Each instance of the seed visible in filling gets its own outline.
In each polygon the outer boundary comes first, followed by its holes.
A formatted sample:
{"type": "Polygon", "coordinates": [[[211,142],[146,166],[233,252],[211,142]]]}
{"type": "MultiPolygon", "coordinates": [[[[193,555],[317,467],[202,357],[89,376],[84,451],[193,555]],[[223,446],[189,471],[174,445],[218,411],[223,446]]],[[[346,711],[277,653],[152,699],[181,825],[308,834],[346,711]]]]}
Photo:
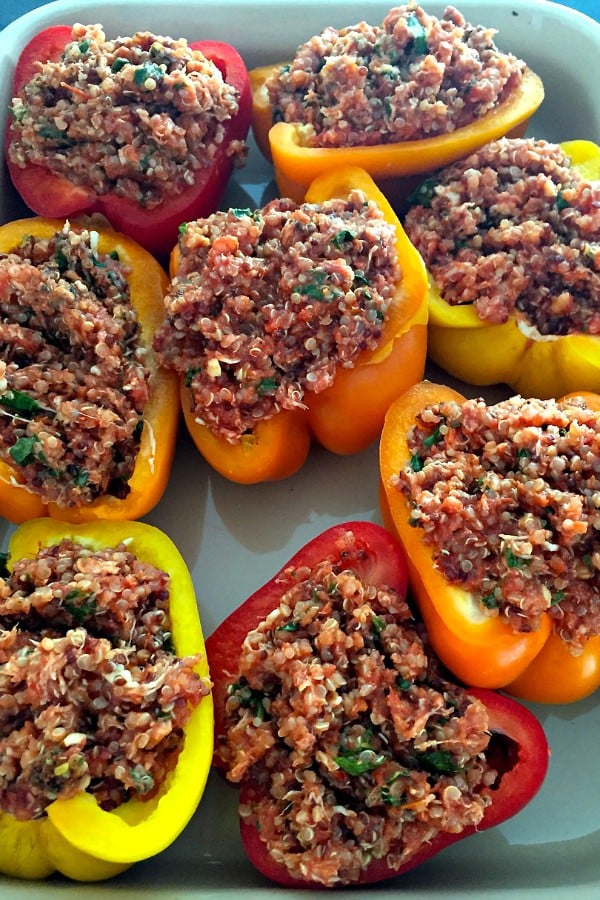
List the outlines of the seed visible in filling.
{"type": "Polygon", "coordinates": [[[576,654],[590,637],[600,633],[600,414],[588,408],[582,398],[557,402],[516,397],[488,406],[481,398],[459,403],[447,401],[423,409],[408,437],[411,463],[398,474],[397,486],[411,502],[411,525],[423,529],[423,538],[433,549],[435,563],[449,582],[460,586],[477,598],[489,615],[504,615],[518,632],[536,629],[541,613],[549,613],[555,631],[576,654]]]}
{"type": "Polygon", "coordinates": [[[187,224],[179,242],[181,262],[165,301],[168,315],[153,344],[162,364],[184,375],[192,396],[192,408],[197,421],[208,426],[215,434],[233,442],[282,409],[304,408],[305,391],[317,393],[332,385],[338,367],[352,367],[361,351],[376,348],[400,276],[394,227],[386,221],[377,206],[359,191],[353,191],[348,200],[332,200],[317,204],[296,204],[287,199],[275,200],[258,210],[232,209],[187,224]]]}
{"type": "Polygon", "coordinates": [[[97,252],[98,234],[93,231],[72,232],[68,223],[49,240],[26,235],[20,246],[0,257],[0,457],[16,469],[25,485],[47,502],[54,501],[64,507],[86,504],[102,494],[125,498],[140,444],[143,411],[149,395],[149,372],[145,364],[146,351],[139,342],[139,324],[130,297],[127,268],[111,255],[97,252]]]}
{"type": "MultiPolygon", "coordinates": [[[[11,161],[22,167],[31,164],[43,166],[77,184],[87,186],[100,195],[110,192],[137,201],[149,209],[194,184],[198,172],[210,166],[224,139],[224,124],[238,113],[238,91],[224,80],[218,67],[197,50],[190,49],[186,40],[157,36],[147,31],[107,41],[101,25],[73,25],[72,38],[58,61],[40,61],[39,71],[12,101],[10,112],[18,139],[12,142],[8,150],[11,161]]],[[[235,141],[226,150],[236,163],[243,164],[247,148],[243,142],[235,141]]]]}
{"type": "Polygon", "coordinates": [[[419,250],[442,298],[451,305],[472,304],[480,319],[499,325],[513,315],[524,329],[533,328],[539,335],[600,334],[600,183],[586,181],[572,166],[569,158],[559,145],[532,139],[500,139],[437,173],[418,188],[404,224],[410,239],[419,250]]]}
{"type": "Polygon", "coordinates": [[[295,877],[329,886],[355,882],[372,860],[385,858],[391,868],[398,868],[439,832],[458,832],[481,821],[496,775],[484,757],[489,740],[487,711],[481,703],[441,676],[404,599],[391,589],[363,582],[354,569],[360,566],[360,552],[350,531],[343,540],[343,566],[326,561],[288,573],[294,580],[276,609],[243,641],[236,683],[231,683],[226,704],[226,738],[216,747],[232,781],[252,788],[251,801],[240,806],[240,815],[257,829],[271,856],[295,877]]]}
{"type": "Polygon", "coordinates": [[[145,800],[155,795],[176,763],[184,738],[183,730],[192,710],[209,691],[209,685],[194,671],[198,656],[178,658],[172,649],[169,604],[170,580],[168,574],[137,558],[124,545],[93,551],[64,538],[60,543],[40,550],[34,558],[15,561],[12,572],[0,580],[0,810],[20,820],[39,818],[54,799],[67,799],[87,790],[104,810],[111,810],[133,797],[145,800]]]}
{"type": "Polygon", "coordinates": [[[340,30],[329,27],[299,47],[292,63],[275,72],[266,85],[276,121],[299,123],[298,136],[304,145],[324,147],[360,146],[421,139],[451,132],[484,116],[509,96],[521,84],[525,63],[508,53],[501,52],[494,43],[495,29],[470,25],[458,10],[449,6],[439,20],[414,3],[407,3],[391,9],[380,25],[373,26],[363,22],[340,30]]]}

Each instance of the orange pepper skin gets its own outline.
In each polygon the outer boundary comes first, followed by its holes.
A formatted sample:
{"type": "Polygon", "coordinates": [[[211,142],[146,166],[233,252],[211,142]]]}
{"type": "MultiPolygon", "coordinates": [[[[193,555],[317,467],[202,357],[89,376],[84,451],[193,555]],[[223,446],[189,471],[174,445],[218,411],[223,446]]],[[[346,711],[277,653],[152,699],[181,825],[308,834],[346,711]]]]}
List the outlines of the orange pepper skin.
{"type": "Polygon", "coordinates": [[[273,122],[273,112],[264,83],[285,62],[250,69],[250,81],[253,97],[253,117],[252,128],[258,147],[274,165],[276,181],[281,194],[301,201],[309,183],[322,172],[335,171],[341,166],[357,166],[368,171],[376,182],[388,193],[402,196],[403,190],[398,191],[398,179],[406,180],[406,194],[415,182],[409,177],[433,170],[461,158],[489,141],[507,135],[515,137],[524,135],[529,119],[541,104],[544,96],[544,88],[540,79],[531,69],[526,69],[521,85],[496,109],[471,124],[434,138],[364,147],[332,148],[319,148],[303,146],[301,142],[301,126],[295,123],[273,122]]]}
{"type": "MultiPolygon", "coordinates": [[[[307,202],[317,203],[333,198],[345,198],[354,189],[361,189],[368,198],[376,202],[387,220],[394,224],[402,278],[392,301],[378,346],[375,350],[363,351],[352,368],[338,368],[333,385],[319,394],[305,393],[306,410],[280,411],[270,419],[258,423],[253,432],[234,445],[217,437],[204,425],[198,422],[191,411],[189,389],[181,383],[181,399],[186,425],[197,448],[214,469],[232,481],[246,484],[277,480],[288,477],[300,469],[308,456],[312,438],[333,453],[344,455],[361,452],[379,436],[387,408],[394,398],[423,376],[426,355],[427,311],[426,305],[427,281],[421,258],[409,241],[389,203],[365,171],[353,168],[344,168],[334,173],[327,173],[315,180],[306,194],[307,202]]],[[[176,274],[179,251],[176,247],[171,256],[170,275],[176,274]]]]}
{"type": "MultiPolygon", "coordinates": [[[[446,303],[431,279],[429,298],[428,352],[431,359],[445,371],[464,382],[480,386],[506,383],[516,392],[526,396],[549,398],[580,390],[600,392],[600,336],[583,333],[539,338],[530,330],[526,333],[513,315],[503,324],[491,324],[481,319],[471,304],[453,306],[446,303]]],[[[590,141],[569,141],[561,144],[575,168],[588,180],[600,180],[600,146],[590,141]]]]}
{"type": "MultiPolygon", "coordinates": [[[[19,821],[8,813],[0,813],[0,873],[17,878],[35,880],[46,878],[56,871],[73,880],[84,882],[105,880],[164,850],[175,840],[191,819],[202,797],[209,771],[213,752],[214,711],[212,691],[192,711],[183,729],[185,739],[174,768],[158,791],[148,800],[132,798],[109,812],[100,808],[92,795],[84,791],[68,799],[55,799],[46,809],[46,815],[39,819],[19,821]]],[[[175,653],[180,657],[200,654],[196,670],[202,679],[209,679],[205,646],[193,582],[185,561],[169,537],[157,528],[141,522],[121,522],[99,521],[75,525],[44,518],[26,522],[13,532],[9,545],[9,569],[13,560],[32,558],[41,547],[52,546],[67,538],[92,550],[106,549],[126,540],[133,554],[168,573],[170,580],[169,607],[175,653]]]]}
{"type": "MultiPolygon", "coordinates": [[[[168,284],[166,273],[156,260],[132,239],[113,231],[102,217],[71,222],[71,229],[84,228],[99,232],[98,248],[100,253],[116,252],[127,269],[131,300],[136,310],[140,327],[140,343],[146,350],[146,362],[150,370],[150,396],[143,415],[144,424],[139,451],[129,485],[130,491],[124,499],[111,496],[100,497],[81,507],[60,507],[54,502],[47,503],[24,485],[17,465],[0,460],[0,514],[10,521],[18,524],[33,518],[46,516],[72,523],[103,519],[114,520],[138,519],[151,510],[161,498],[170,475],[179,421],[178,378],[156,365],[152,350],[152,339],[164,316],[163,298],[168,284]]],[[[19,244],[26,234],[41,238],[50,238],[64,226],[64,220],[34,217],[14,221],[0,226],[0,252],[8,253],[19,244]]]]}
{"type": "MultiPolygon", "coordinates": [[[[415,385],[393,403],[387,414],[380,441],[380,504],[384,524],[402,543],[408,560],[410,585],[435,651],[451,672],[469,686],[495,689],[505,688],[523,699],[552,703],[571,702],[589,695],[600,685],[600,639],[589,640],[582,656],[574,657],[553,635],[549,614],[542,614],[539,629],[526,633],[515,633],[503,619],[485,614],[470,594],[457,586],[450,584],[435,565],[432,550],[424,541],[420,529],[409,525],[410,503],[394,484],[394,477],[410,462],[407,435],[418,413],[427,405],[448,400],[461,402],[465,399],[451,388],[427,381],[415,385]]],[[[600,396],[584,395],[589,405],[600,408],[600,396]]]]}

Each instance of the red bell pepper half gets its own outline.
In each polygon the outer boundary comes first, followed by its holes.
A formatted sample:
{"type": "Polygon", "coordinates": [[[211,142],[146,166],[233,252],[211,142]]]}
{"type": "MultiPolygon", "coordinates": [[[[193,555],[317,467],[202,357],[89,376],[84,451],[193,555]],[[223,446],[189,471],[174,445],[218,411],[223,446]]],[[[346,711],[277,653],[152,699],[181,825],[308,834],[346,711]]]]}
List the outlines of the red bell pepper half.
{"type": "MultiPolygon", "coordinates": [[[[238,89],[238,113],[226,123],[224,139],[210,167],[197,171],[193,185],[183,192],[166,198],[156,207],[146,209],[134,200],[113,194],[97,195],[93,190],[74,184],[41,166],[30,164],[23,169],[11,162],[6,151],[7,164],[13,184],[24,202],[38,215],[51,218],[65,218],[80,214],[102,213],[107,218],[114,229],[132,237],[154,255],[164,259],[177,241],[178,227],[183,222],[209,215],[216,210],[232,170],[232,162],[225,149],[232,140],[245,140],[250,126],[252,103],[248,72],[240,55],[231,45],[217,41],[200,41],[188,44],[192,49],[199,50],[218,67],[226,81],[238,89]]],[[[13,81],[13,97],[36,75],[38,61],[54,61],[60,58],[65,47],[72,40],[70,27],[59,25],[50,27],[36,34],[22,51],[16,65],[13,81]]],[[[8,121],[5,138],[5,151],[16,136],[11,120],[8,121]]]]}
{"type": "MultiPolygon", "coordinates": [[[[364,584],[390,587],[404,597],[407,589],[407,568],[403,552],[396,539],[378,525],[366,522],[351,522],[332,527],[309,542],[269,581],[254,593],[216,629],[207,641],[207,655],[214,685],[215,717],[215,766],[222,770],[227,767],[219,751],[225,740],[225,707],[229,686],[237,680],[241,647],[246,635],[279,606],[282,597],[294,581],[294,573],[303,567],[311,569],[323,560],[339,563],[356,574],[364,584]],[[356,551],[347,553],[342,539],[349,531],[353,534],[356,551]]],[[[543,728],[533,714],[509,697],[484,689],[468,689],[469,695],[479,699],[487,709],[491,738],[485,754],[490,766],[498,773],[492,788],[492,800],[478,825],[467,826],[459,834],[442,832],[425,844],[398,869],[391,868],[386,859],[374,860],[361,873],[358,883],[373,883],[397,876],[423,863],[451,844],[478,831],[494,826],[515,815],[534,797],[544,780],[548,768],[549,750],[543,728]]],[[[257,826],[239,819],[243,844],[250,862],[269,879],[283,886],[301,887],[310,882],[311,888],[321,888],[321,884],[290,876],[285,866],[272,858],[257,826]]],[[[245,776],[240,785],[239,806],[253,806],[261,791],[256,780],[245,776]]]]}

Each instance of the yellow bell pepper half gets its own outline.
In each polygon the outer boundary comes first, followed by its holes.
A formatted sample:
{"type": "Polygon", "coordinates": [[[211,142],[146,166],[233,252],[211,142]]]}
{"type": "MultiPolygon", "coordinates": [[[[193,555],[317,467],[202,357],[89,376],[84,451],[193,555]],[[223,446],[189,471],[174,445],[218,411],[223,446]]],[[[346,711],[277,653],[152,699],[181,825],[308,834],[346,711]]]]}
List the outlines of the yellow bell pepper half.
{"type": "MultiPolygon", "coordinates": [[[[513,317],[499,325],[489,324],[481,320],[472,305],[450,305],[443,300],[434,283],[430,278],[429,304],[428,353],[432,360],[451,375],[467,383],[480,386],[505,383],[523,395],[544,399],[582,390],[600,393],[600,336],[577,334],[562,336],[542,336],[524,327],[513,317]]],[[[600,147],[589,141],[572,141],[561,144],[574,166],[589,180],[600,179],[600,147]]]]}
{"type": "MultiPolygon", "coordinates": [[[[213,752],[213,694],[207,694],[192,712],[184,731],[185,738],[175,766],[157,793],[146,801],[131,799],[110,812],[102,810],[91,795],[83,792],[70,799],[56,800],[47,807],[45,817],[29,821],[19,821],[9,814],[0,813],[0,872],[15,878],[42,879],[57,871],[77,881],[105,880],[121,872],[136,862],[154,856],[170,845],[189,822],[203,794],[213,752]]],[[[72,526],[50,519],[37,519],[25,523],[14,533],[9,546],[10,559],[32,558],[42,546],[52,546],[65,537],[96,550],[114,546],[126,540],[131,553],[168,573],[170,577],[170,610],[173,644],[178,656],[201,654],[196,670],[202,679],[208,679],[208,666],[193,584],[185,562],[170,539],[158,529],[140,522],[96,522],[72,526]]]]}

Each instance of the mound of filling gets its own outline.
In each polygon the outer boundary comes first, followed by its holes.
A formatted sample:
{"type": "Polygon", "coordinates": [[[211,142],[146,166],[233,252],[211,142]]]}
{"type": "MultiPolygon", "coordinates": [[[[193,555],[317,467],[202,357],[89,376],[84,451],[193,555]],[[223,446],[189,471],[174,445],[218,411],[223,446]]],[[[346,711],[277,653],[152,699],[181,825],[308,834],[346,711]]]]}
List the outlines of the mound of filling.
{"type": "Polygon", "coordinates": [[[410,524],[423,530],[423,539],[432,547],[435,563],[448,581],[470,592],[490,615],[504,615],[516,631],[534,630],[542,613],[550,614],[555,631],[576,654],[591,636],[600,634],[600,412],[589,409],[582,398],[561,401],[514,398],[489,406],[479,398],[459,404],[451,400],[429,406],[420,413],[409,436],[410,465],[398,474],[397,486],[411,502],[410,524]]]}
{"type": "Polygon", "coordinates": [[[180,263],[165,300],[167,316],[153,343],[161,363],[183,375],[191,392],[193,416],[218,436],[233,442],[282,409],[304,408],[305,392],[318,393],[331,385],[338,367],[352,367],[361,351],[376,348],[400,277],[394,226],[385,220],[379,208],[360,191],[352,191],[347,200],[336,199],[317,204],[297,204],[287,199],[276,199],[259,210],[231,209],[187,224],[179,240],[180,263]]]}
{"type": "Polygon", "coordinates": [[[278,607],[243,641],[235,683],[230,684],[226,706],[226,737],[218,749],[229,779],[252,789],[241,796],[240,816],[255,826],[271,857],[294,877],[330,886],[355,882],[372,860],[385,858],[392,869],[397,869],[440,832],[458,833],[481,822],[496,776],[484,757],[490,739],[487,710],[481,703],[441,676],[404,599],[391,589],[364,582],[352,568],[351,534],[342,565],[324,561],[312,568],[298,568],[278,607]]]}
{"type": "Polygon", "coordinates": [[[149,396],[149,371],[145,363],[147,351],[141,344],[139,324],[130,296],[127,268],[114,255],[98,253],[98,233],[86,230],[72,231],[68,225],[48,239],[25,235],[21,245],[0,257],[0,456],[15,470],[28,489],[63,507],[82,505],[107,494],[123,498],[129,493],[128,481],[134,469],[142,431],[142,415],[149,396]]]}
{"type": "Polygon", "coordinates": [[[414,195],[414,203],[403,223],[412,242],[420,252],[441,296],[449,305],[472,304],[482,321],[500,325],[513,315],[524,329],[532,329],[540,335],[600,334],[600,183],[586,181],[576,170],[561,147],[542,140],[505,138],[491,143],[426,180],[414,195]]]}
{"type": "MultiPolygon", "coordinates": [[[[78,185],[86,186],[100,195],[110,193],[139,202],[149,209],[173,194],[179,194],[195,183],[196,173],[210,166],[224,139],[224,124],[238,113],[238,91],[225,81],[218,67],[184,40],[158,36],[146,31],[108,41],[100,25],[76,25],[60,60],[40,62],[39,71],[12,101],[10,112],[17,137],[8,147],[9,159],[21,168],[29,164],[40,165],[78,185]]],[[[246,144],[235,140],[226,150],[236,163],[245,160],[246,144]]]]}
{"type": "Polygon", "coordinates": [[[448,6],[441,19],[429,14],[415,2],[392,8],[378,26],[364,22],[338,30],[330,26],[299,47],[292,63],[276,71],[266,84],[275,121],[299,123],[298,135],[304,145],[318,147],[359,146],[424,139],[448,133],[471,123],[496,108],[520,85],[526,64],[509,53],[502,53],[494,43],[495,30],[470,24],[457,9],[448,6]]]}
{"type": "Polygon", "coordinates": [[[15,561],[11,573],[0,579],[0,810],[20,820],[38,819],[53,800],[70,798],[83,791],[91,793],[103,809],[111,810],[133,797],[144,800],[153,797],[175,765],[184,739],[183,729],[192,710],[210,690],[194,669],[198,657],[178,658],[173,651],[169,605],[170,576],[132,554],[124,543],[112,548],[93,550],[64,538],[59,544],[40,549],[34,558],[15,561]]]}

